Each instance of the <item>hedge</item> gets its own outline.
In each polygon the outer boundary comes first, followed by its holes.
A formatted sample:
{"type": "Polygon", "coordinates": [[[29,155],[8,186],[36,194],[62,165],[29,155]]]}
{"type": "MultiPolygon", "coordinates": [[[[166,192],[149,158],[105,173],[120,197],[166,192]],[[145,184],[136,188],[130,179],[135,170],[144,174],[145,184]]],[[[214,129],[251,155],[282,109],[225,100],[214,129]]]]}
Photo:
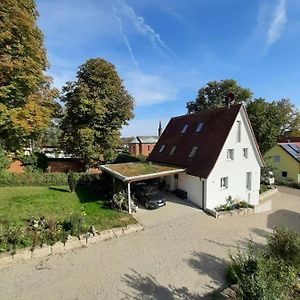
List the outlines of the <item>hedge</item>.
{"type": "Polygon", "coordinates": [[[48,173],[34,172],[16,173],[12,173],[5,171],[0,172],[0,186],[58,186],[67,185],[68,174],[62,173],[48,173]]]}

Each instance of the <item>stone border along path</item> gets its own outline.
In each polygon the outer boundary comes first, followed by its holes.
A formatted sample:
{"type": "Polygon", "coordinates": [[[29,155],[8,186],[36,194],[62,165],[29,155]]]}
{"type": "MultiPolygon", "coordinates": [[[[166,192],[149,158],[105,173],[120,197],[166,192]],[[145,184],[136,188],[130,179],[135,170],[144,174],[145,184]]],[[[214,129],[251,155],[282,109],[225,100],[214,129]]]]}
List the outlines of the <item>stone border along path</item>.
{"type": "Polygon", "coordinates": [[[45,246],[35,248],[33,252],[29,248],[19,249],[14,256],[7,252],[0,254],[0,269],[8,266],[12,264],[27,261],[36,258],[46,257],[46,256],[65,253],[70,250],[77,249],[84,247],[87,247],[91,244],[116,238],[135,232],[144,231],[144,226],[139,223],[134,224],[130,224],[125,227],[119,227],[106,230],[99,233],[94,234],[88,234],[80,235],[80,240],[76,237],[70,236],[67,241],[65,245],[61,242],[55,243],[52,247],[48,245],[43,245],[45,246]]]}

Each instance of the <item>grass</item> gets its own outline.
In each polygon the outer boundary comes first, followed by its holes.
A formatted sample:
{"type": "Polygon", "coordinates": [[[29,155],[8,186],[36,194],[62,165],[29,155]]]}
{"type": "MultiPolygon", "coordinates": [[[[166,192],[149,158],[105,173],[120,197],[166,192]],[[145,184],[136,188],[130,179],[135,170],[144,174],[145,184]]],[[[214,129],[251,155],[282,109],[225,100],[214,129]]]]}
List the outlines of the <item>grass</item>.
{"type": "Polygon", "coordinates": [[[104,201],[95,193],[91,192],[88,188],[82,187],[77,188],[76,192],[70,193],[67,187],[62,186],[60,187],[0,187],[0,222],[8,222],[9,224],[24,225],[29,218],[34,217],[38,218],[43,216],[47,218],[52,218],[58,220],[66,218],[72,213],[85,212],[85,219],[87,224],[95,226],[99,230],[103,230],[115,227],[123,226],[136,222],[130,215],[116,211],[106,207],[104,201]]]}
{"type": "Polygon", "coordinates": [[[117,172],[126,177],[131,177],[135,176],[151,174],[159,172],[169,171],[173,171],[179,169],[179,168],[168,166],[150,163],[132,162],[128,163],[110,164],[105,166],[113,171],[117,172]]]}

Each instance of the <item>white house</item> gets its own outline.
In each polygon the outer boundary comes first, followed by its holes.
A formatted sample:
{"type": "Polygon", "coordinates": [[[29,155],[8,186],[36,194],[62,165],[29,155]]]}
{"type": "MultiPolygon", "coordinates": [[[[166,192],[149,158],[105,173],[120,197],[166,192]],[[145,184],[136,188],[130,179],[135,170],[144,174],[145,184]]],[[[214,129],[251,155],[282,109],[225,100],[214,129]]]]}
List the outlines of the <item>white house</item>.
{"type": "Polygon", "coordinates": [[[187,199],[203,209],[214,209],[218,206],[226,203],[226,199],[230,196],[235,200],[244,201],[256,206],[259,201],[260,177],[260,170],[264,163],[260,152],[246,111],[243,105],[235,105],[230,107],[226,107],[172,118],[157,143],[148,160],[155,163],[172,165],[186,170],[183,172],[165,177],[170,189],[174,190],[179,189],[187,192],[187,199]]]}

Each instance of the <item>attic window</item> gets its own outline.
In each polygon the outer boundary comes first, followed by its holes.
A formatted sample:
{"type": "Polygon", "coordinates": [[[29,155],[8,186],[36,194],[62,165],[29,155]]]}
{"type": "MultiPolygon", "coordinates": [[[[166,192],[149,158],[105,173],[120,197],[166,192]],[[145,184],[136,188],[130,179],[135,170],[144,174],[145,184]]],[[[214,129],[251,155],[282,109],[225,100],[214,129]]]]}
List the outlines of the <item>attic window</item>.
{"type": "Polygon", "coordinates": [[[177,147],[175,146],[173,146],[169,154],[169,155],[173,155],[177,147]]]}
{"type": "Polygon", "coordinates": [[[194,147],[193,147],[189,155],[189,158],[193,158],[195,155],[198,149],[198,147],[196,146],[194,147]]]}
{"type": "Polygon", "coordinates": [[[162,145],[159,151],[160,153],[163,152],[164,148],[165,150],[165,145],[162,145]]]}
{"type": "Polygon", "coordinates": [[[199,123],[195,131],[198,132],[200,132],[202,130],[204,123],[202,122],[200,123],[199,123]]]}
{"type": "Polygon", "coordinates": [[[181,132],[181,133],[185,133],[187,130],[189,126],[188,124],[185,124],[182,129],[181,132]]]}

